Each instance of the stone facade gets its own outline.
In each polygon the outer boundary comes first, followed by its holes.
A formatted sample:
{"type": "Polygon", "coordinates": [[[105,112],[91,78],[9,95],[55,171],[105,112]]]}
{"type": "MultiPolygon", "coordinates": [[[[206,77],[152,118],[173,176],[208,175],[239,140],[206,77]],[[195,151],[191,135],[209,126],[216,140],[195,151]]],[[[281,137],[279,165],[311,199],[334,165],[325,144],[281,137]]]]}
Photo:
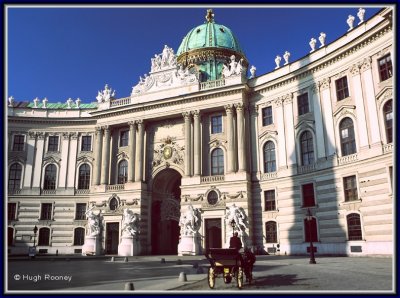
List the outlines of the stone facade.
{"type": "Polygon", "coordinates": [[[393,52],[392,9],[388,8],[354,28],[331,44],[325,44],[294,63],[287,62],[271,72],[248,79],[242,75],[204,82],[198,81],[189,69],[180,77],[173,58],[157,71],[154,65],[147,82],[140,80],[128,98],[101,97],[95,106],[85,108],[69,101],[66,108],[50,108],[34,102],[34,106],[21,106],[12,98],[8,107],[8,247],[10,254],[26,254],[33,243],[44,253],[81,253],[85,242],[95,236],[97,254],[116,254],[122,241],[124,212],[127,208],[138,217],[138,232],[129,239],[129,247],[123,254],[200,254],[208,247],[227,247],[232,230],[228,212],[233,205],[241,210],[245,224],[241,234],[242,242],[258,252],[264,251],[285,254],[306,254],[311,236],[318,254],[363,255],[393,255],[393,142],[387,126],[394,112],[388,113],[388,105],[393,102],[393,79],[391,73],[393,52]],[[199,211],[200,223],[195,232],[185,236],[185,252],[178,250],[182,235],[181,218],[190,206],[199,211]],[[90,237],[88,232],[87,209],[99,215],[100,234],[90,237]],[[379,64],[383,58],[390,67],[390,75],[383,78],[379,64]],[[352,128],[342,128],[347,118],[353,123],[354,142],[346,143],[352,128]],[[314,220],[306,221],[309,209],[314,220]],[[38,229],[37,235],[32,231],[35,225],[38,229]]]}

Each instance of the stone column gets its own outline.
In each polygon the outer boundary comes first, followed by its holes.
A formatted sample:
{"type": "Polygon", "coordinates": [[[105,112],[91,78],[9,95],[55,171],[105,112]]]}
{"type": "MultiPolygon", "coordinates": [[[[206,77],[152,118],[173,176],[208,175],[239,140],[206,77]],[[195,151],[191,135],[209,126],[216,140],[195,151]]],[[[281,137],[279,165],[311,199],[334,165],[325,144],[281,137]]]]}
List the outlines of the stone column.
{"type": "Polygon", "coordinates": [[[110,131],[109,126],[104,126],[103,129],[104,129],[103,148],[102,156],[101,179],[101,183],[102,185],[109,184],[109,174],[110,154],[110,131]]]}
{"type": "Polygon", "coordinates": [[[144,125],[143,120],[137,120],[136,123],[138,127],[138,136],[136,144],[136,162],[135,181],[138,182],[142,181],[143,177],[143,164],[144,140],[144,125]]]}
{"type": "Polygon", "coordinates": [[[198,177],[201,173],[201,134],[200,119],[199,110],[198,112],[197,110],[193,112],[194,126],[194,175],[198,177]]]}
{"type": "Polygon", "coordinates": [[[58,182],[59,182],[58,186],[61,188],[65,188],[66,187],[67,173],[68,168],[69,152],[69,142],[70,142],[69,138],[70,136],[68,132],[64,132],[63,134],[62,132],[61,149],[61,158],[59,176],[58,182]]]}
{"type": "Polygon", "coordinates": [[[274,102],[275,109],[276,113],[276,123],[278,131],[278,143],[276,146],[275,150],[278,154],[277,159],[277,169],[282,167],[287,168],[286,151],[285,129],[284,123],[283,106],[283,102],[282,98],[277,98],[274,102]]]}
{"type": "Polygon", "coordinates": [[[238,170],[241,171],[246,171],[247,168],[245,151],[245,124],[243,112],[243,105],[242,103],[239,103],[235,104],[237,116],[237,131],[238,153],[238,170]]]}
{"type": "Polygon", "coordinates": [[[361,81],[360,70],[358,65],[353,65],[350,71],[352,75],[353,88],[354,92],[354,99],[356,106],[357,120],[359,146],[360,148],[368,146],[368,135],[364,103],[362,86],[361,81]]]}
{"type": "Polygon", "coordinates": [[[32,186],[34,188],[40,188],[41,186],[42,170],[42,165],[44,152],[45,134],[42,132],[37,132],[36,153],[35,157],[34,170],[32,186]]]}
{"type": "Polygon", "coordinates": [[[288,166],[295,165],[297,162],[295,144],[294,123],[293,108],[293,99],[292,94],[289,94],[284,97],[284,114],[286,145],[287,162],[288,166]]]}
{"type": "Polygon", "coordinates": [[[225,106],[225,108],[227,116],[227,149],[227,173],[233,173],[234,171],[234,148],[235,150],[234,143],[234,137],[233,133],[234,133],[233,112],[233,106],[230,104],[225,106]]]}
{"type": "Polygon", "coordinates": [[[24,181],[23,179],[24,184],[24,188],[30,188],[32,184],[33,164],[35,156],[35,154],[36,134],[33,132],[29,132],[27,136],[27,144],[26,148],[27,152],[27,157],[24,174],[24,181]]]}
{"type": "Polygon", "coordinates": [[[128,178],[128,182],[134,182],[135,166],[135,161],[136,141],[136,125],[134,121],[129,121],[128,124],[130,128],[129,140],[128,155],[129,159],[128,178]]]}
{"type": "Polygon", "coordinates": [[[101,128],[102,127],[96,127],[95,135],[96,135],[95,157],[95,161],[93,173],[93,184],[96,185],[100,185],[101,164],[102,154],[102,144],[103,132],[101,128]]]}
{"type": "Polygon", "coordinates": [[[365,59],[361,67],[363,87],[364,92],[367,103],[368,111],[368,115],[370,127],[370,145],[378,143],[381,144],[382,139],[380,133],[378,123],[378,113],[376,103],[374,85],[371,67],[371,57],[365,59]]]}
{"type": "Polygon", "coordinates": [[[182,114],[184,118],[185,138],[185,163],[184,161],[185,169],[185,176],[191,176],[191,119],[190,114],[191,113],[187,112],[182,113],[182,114]]]}
{"type": "Polygon", "coordinates": [[[316,140],[313,141],[316,143],[317,153],[317,157],[318,159],[326,157],[325,156],[325,139],[323,130],[324,124],[322,116],[321,107],[321,105],[319,93],[319,88],[317,84],[313,84],[311,92],[312,96],[312,100],[314,108],[315,129],[316,131],[316,140]]]}
{"type": "MultiPolygon", "coordinates": [[[[67,187],[70,188],[74,188],[75,183],[76,171],[76,164],[78,149],[78,133],[74,132],[69,134],[70,138],[70,143],[68,155],[68,162],[67,183],[67,187]]],[[[77,189],[77,184],[76,187],[77,189]]]]}
{"type": "Polygon", "coordinates": [[[330,92],[330,78],[326,78],[319,82],[321,98],[322,110],[323,112],[324,126],[326,137],[327,144],[326,145],[326,156],[328,157],[334,154],[336,150],[334,132],[334,128],[332,108],[332,104],[330,92]]]}

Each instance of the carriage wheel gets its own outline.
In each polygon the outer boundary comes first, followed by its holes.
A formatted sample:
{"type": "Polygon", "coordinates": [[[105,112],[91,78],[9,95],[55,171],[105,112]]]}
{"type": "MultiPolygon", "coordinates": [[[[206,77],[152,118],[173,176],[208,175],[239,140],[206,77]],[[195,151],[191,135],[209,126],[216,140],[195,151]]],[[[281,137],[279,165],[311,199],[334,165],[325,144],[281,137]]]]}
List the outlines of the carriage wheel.
{"type": "Polygon", "coordinates": [[[215,277],[214,270],[211,266],[208,271],[208,283],[210,288],[213,289],[215,286],[215,277]]]}
{"type": "Polygon", "coordinates": [[[243,286],[243,268],[241,267],[239,267],[237,273],[237,285],[240,290],[243,286]]]}

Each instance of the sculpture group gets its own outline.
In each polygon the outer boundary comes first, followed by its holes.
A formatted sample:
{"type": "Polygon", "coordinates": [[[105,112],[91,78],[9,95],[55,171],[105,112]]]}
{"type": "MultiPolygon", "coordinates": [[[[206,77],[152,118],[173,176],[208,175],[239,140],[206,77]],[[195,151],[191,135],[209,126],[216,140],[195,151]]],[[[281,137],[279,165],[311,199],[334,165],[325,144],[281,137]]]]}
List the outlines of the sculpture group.
{"type": "Polygon", "coordinates": [[[181,228],[181,235],[187,236],[188,235],[195,235],[198,231],[200,227],[201,223],[201,219],[200,212],[198,208],[195,208],[191,205],[189,205],[186,212],[182,214],[180,220],[179,224],[181,228]]]}

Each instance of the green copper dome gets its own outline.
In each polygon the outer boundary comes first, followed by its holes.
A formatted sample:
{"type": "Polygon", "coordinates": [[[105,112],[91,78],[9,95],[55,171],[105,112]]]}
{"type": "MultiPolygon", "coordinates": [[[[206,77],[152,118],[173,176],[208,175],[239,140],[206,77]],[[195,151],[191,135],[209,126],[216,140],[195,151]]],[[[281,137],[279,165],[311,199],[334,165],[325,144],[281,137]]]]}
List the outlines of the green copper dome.
{"type": "Polygon", "coordinates": [[[219,80],[222,76],[222,70],[224,63],[228,63],[233,55],[238,62],[242,58],[244,68],[247,68],[248,64],[247,60],[240,46],[238,41],[231,30],[226,26],[215,23],[214,18],[214,14],[210,8],[207,12],[205,23],[194,28],[184,37],[182,42],[177,51],[177,59],[178,63],[186,67],[190,67],[195,66],[200,75],[202,81],[219,80]]]}

